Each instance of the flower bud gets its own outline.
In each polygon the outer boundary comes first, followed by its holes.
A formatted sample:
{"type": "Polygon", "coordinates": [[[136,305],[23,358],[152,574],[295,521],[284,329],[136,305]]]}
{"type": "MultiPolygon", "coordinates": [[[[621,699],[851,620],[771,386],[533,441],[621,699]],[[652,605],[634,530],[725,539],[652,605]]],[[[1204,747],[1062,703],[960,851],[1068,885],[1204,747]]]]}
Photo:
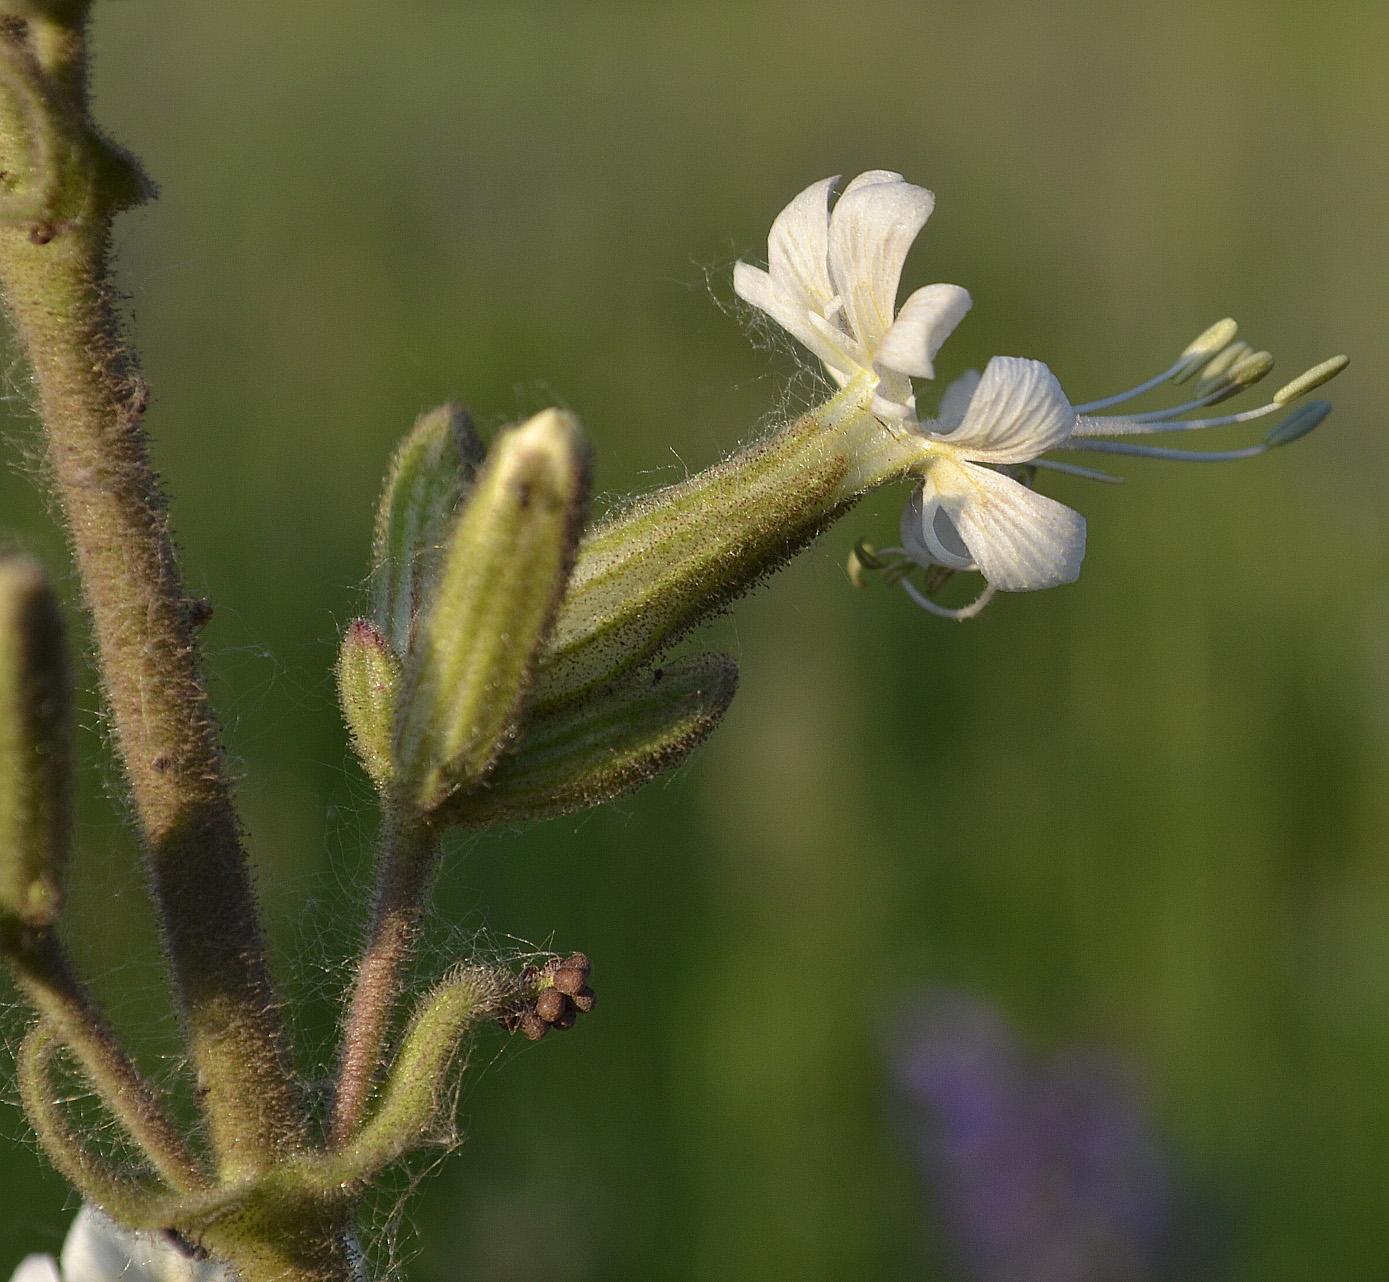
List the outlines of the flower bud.
{"type": "Polygon", "coordinates": [[[42,568],[29,557],[0,557],[0,914],[36,928],[52,926],[61,912],[72,831],[71,796],[72,679],[61,612],[42,568]]]}
{"type": "Polygon", "coordinates": [[[418,808],[429,812],[456,788],[476,783],[496,760],[514,730],[537,650],[549,630],[573,561],[587,489],[587,456],[580,430],[574,417],[553,409],[545,411],[498,439],[445,543],[430,606],[417,625],[415,642],[406,664],[405,689],[397,718],[394,751],[397,772],[418,808]]]}
{"type": "Polygon", "coordinates": [[[393,726],[401,678],[401,663],[378,627],[366,619],[357,619],[344,632],[337,668],[338,689],[341,708],[355,748],[365,770],[379,789],[385,788],[393,776],[391,749],[393,726]]]}
{"type": "Polygon", "coordinates": [[[389,467],[376,519],[371,580],[373,619],[399,655],[404,656],[410,648],[413,621],[426,601],[437,570],[440,548],[450,523],[485,454],[467,411],[453,402],[422,414],[398,447],[389,467]]]}
{"type": "MultiPolygon", "coordinates": [[[[717,725],[737,689],[737,666],[729,657],[712,653],[678,660],[661,669],[643,671],[588,696],[530,716],[517,743],[503,755],[481,788],[450,800],[438,815],[442,821],[471,827],[550,817],[597,805],[639,787],[680,764],[717,725]]],[[[587,977],[587,959],[577,956],[566,961],[565,968],[587,977]]]]}

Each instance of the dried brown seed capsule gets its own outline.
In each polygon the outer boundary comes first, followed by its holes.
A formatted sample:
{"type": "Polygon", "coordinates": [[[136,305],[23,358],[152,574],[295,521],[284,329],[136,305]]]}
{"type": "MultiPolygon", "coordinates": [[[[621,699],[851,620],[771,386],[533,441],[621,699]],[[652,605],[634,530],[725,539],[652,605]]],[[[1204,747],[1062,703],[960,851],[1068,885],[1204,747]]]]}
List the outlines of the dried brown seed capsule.
{"type": "Polygon", "coordinates": [[[555,1023],[562,1018],[569,1006],[567,997],[555,988],[551,987],[542,991],[539,995],[536,1002],[535,1011],[540,1018],[548,1023],[555,1023]]]}
{"type": "Polygon", "coordinates": [[[582,990],[585,986],[586,976],[581,970],[567,966],[562,966],[555,971],[552,980],[554,988],[565,994],[572,996],[582,990]]]}
{"type": "Polygon", "coordinates": [[[533,1041],[539,1041],[545,1036],[551,1026],[533,1010],[526,1010],[519,1018],[519,1030],[529,1039],[533,1041]]]}
{"type": "Polygon", "coordinates": [[[552,1026],[559,1031],[565,1031],[573,1026],[577,1017],[574,1006],[565,998],[565,1006],[559,1017],[552,1021],[552,1026]]]}
{"type": "Polygon", "coordinates": [[[577,1010],[583,1013],[587,1013],[593,1010],[596,1003],[596,994],[591,988],[585,987],[578,992],[571,995],[570,999],[577,1010]]]}
{"type": "Polygon", "coordinates": [[[580,952],[574,952],[562,964],[562,968],[580,971],[585,979],[591,974],[592,964],[588,956],[580,952]]]}

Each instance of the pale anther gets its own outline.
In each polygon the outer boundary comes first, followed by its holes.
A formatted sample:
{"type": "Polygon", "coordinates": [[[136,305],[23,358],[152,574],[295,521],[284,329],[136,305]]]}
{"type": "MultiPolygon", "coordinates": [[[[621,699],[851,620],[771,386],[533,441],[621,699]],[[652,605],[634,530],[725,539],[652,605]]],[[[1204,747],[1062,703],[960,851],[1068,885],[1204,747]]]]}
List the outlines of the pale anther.
{"type": "Polygon", "coordinates": [[[1273,397],[1273,402],[1278,405],[1283,405],[1320,386],[1336,376],[1349,365],[1349,357],[1343,354],[1328,359],[1311,368],[1278,390],[1273,397]]]}

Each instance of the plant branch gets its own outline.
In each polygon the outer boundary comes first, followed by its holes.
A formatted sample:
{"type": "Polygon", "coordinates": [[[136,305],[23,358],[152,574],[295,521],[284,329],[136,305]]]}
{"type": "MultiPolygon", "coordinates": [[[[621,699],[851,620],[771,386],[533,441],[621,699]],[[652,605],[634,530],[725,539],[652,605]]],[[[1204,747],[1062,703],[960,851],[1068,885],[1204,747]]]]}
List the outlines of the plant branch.
{"type": "MultiPolygon", "coordinates": [[[[8,924],[0,927],[4,935],[4,954],[16,981],[42,1018],[30,1037],[46,1044],[56,1037],[66,1044],[107,1109],[116,1118],[171,1187],[185,1193],[207,1188],[207,1178],[167,1113],[105,1019],[74,978],[59,942],[51,930],[32,931],[8,924]]],[[[39,1117],[33,1117],[37,1131],[44,1134],[39,1117]]],[[[34,1112],[28,1093],[25,1105],[34,1112]]]]}
{"type": "MultiPolygon", "coordinates": [[[[268,967],[249,868],[223,767],[217,729],[198,667],[194,621],[140,419],[149,394],[133,355],[121,340],[108,270],[107,241],[112,212],[130,202],[131,166],[90,127],[84,98],[85,62],[79,23],[43,38],[47,18],[5,27],[2,38],[14,46],[20,34],[50,62],[32,61],[44,78],[28,104],[59,140],[60,176],[31,175],[30,186],[57,191],[51,224],[0,227],[0,285],[32,375],[52,473],[91,617],[104,688],[147,851],[165,944],[186,1024],[217,1161],[224,1174],[261,1168],[286,1147],[305,1143],[306,1125],[268,967]],[[63,100],[64,112],[48,111],[49,100],[63,100]]],[[[0,129],[7,172],[32,164],[21,126],[0,129]]]]}
{"type": "Polygon", "coordinates": [[[342,1049],[328,1134],[329,1148],[339,1148],[349,1140],[361,1119],[381,1064],[392,1011],[400,989],[402,970],[418,932],[419,925],[438,866],[439,846],[438,837],[411,808],[386,806],[378,846],[379,876],[377,894],[364,951],[355,977],[342,1039],[342,1049]]]}

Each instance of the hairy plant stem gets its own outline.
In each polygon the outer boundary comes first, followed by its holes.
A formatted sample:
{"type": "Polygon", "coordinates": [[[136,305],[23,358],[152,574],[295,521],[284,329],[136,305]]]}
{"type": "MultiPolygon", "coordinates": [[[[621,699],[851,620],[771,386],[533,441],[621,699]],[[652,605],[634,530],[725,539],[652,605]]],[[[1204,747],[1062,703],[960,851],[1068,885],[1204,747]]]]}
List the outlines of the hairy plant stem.
{"type": "Polygon", "coordinates": [[[420,921],[437,872],[439,856],[439,837],[412,807],[386,803],[378,845],[378,885],[365,947],[356,973],[344,1028],[334,1102],[328,1133],[329,1148],[340,1148],[351,1139],[361,1120],[381,1063],[392,1012],[401,986],[401,974],[419,930],[420,921]]]}
{"type": "MultiPolygon", "coordinates": [[[[13,923],[0,924],[0,949],[18,986],[58,1038],[65,1043],[107,1109],[118,1120],[171,1187],[184,1193],[207,1189],[207,1178],[153,1091],[129,1057],[114,1032],[74,977],[59,941],[50,929],[32,930],[13,923]]],[[[48,1137],[40,1127],[39,1134],[47,1146],[48,1137]]]]}
{"type": "Polygon", "coordinates": [[[184,1017],[218,1168],[225,1175],[262,1167],[284,1146],[303,1144],[307,1131],[265,954],[249,868],[223,767],[213,714],[198,669],[194,625],[140,418],[147,394],[133,359],[120,342],[106,263],[106,217],[73,226],[40,244],[19,228],[0,229],[0,284],[31,369],[51,467],[93,625],[103,683],[149,859],[164,941],[184,1017]]]}

